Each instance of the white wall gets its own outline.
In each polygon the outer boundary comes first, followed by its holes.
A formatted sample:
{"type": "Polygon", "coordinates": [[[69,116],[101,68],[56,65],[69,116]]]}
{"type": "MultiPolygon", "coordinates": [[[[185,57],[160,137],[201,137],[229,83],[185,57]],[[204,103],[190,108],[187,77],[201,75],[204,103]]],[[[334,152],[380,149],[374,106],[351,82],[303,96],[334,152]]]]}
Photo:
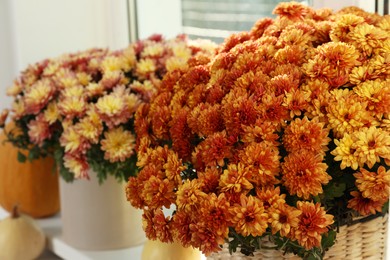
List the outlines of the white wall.
{"type": "Polygon", "coordinates": [[[15,53],[13,31],[10,13],[10,8],[9,1],[0,0],[0,64],[0,110],[9,107],[11,103],[11,99],[5,97],[5,90],[12,82],[17,70],[16,63],[14,59],[15,53]]]}
{"type": "Polygon", "coordinates": [[[178,34],[182,33],[181,0],[137,0],[137,17],[139,30],[138,33],[138,38],[143,39],[148,37],[153,34],[159,33],[168,38],[174,37],[178,34]]]}
{"type": "Polygon", "coordinates": [[[11,85],[14,78],[18,76],[21,70],[25,69],[28,65],[50,57],[55,57],[63,53],[80,51],[95,47],[118,49],[125,47],[129,41],[127,18],[127,0],[118,0],[114,1],[104,0],[0,0],[0,104],[0,108],[9,107],[10,99],[5,96],[6,88],[11,85]]]}

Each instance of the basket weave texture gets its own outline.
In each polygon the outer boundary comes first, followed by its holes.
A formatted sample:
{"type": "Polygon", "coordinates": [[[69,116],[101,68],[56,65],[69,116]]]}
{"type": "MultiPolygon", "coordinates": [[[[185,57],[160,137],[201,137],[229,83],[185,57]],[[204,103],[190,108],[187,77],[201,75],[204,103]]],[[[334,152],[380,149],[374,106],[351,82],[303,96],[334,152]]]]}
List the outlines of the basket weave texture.
{"type": "MultiPolygon", "coordinates": [[[[349,226],[341,226],[337,235],[336,242],[326,253],[323,260],[385,260],[387,256],[385,256],[387,240],[387,227],[388,215],[384,215],[365,222],[358,222],[349,226]]],[[[283,255],[282,251],[263,249],[255,252],[253,256],[246,256],[238,252],[237,252],[230,256],[227,243],[225,244],[222,250],[207,257],[207,260],[220,260],[224,259],[235,260],[253,259],[260,260],[269,260],[273,259],[278,260],[298,260],[302,258],[292,254],[283,255]]],[[[267,243],[273,243],[265,240],[262,244],[267,243]]],[[[264,244],[267,246],[272,246],[272,244],[264,244]]]]}

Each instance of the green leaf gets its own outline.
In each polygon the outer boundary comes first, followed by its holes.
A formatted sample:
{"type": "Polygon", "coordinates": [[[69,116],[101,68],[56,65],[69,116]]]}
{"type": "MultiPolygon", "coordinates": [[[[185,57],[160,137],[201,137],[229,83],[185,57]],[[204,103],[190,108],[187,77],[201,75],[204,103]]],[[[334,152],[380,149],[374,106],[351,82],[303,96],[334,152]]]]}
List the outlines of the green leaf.
{"type": "Polygon", "coordinates": [[[29,151],[28,158],[29,159],[27,160],[32,161],[39,158],[40,156],[40,151],[39,147],[35,146],[29,151]]]}
{"type": "Polygon", "coordinates": [[[337,232],[333,230],[330,230],[327,234],[323,234],[322,237],[321,244],[324,251],[331,247],[335,244],[335,240],[336,238],[337,232]]]}
{"type": "Polygon", "coordinates": [[[26,162],[27,158],[24,154],[19,151],[18,150],[17,156],[17,160],[22,163],[26,162]]]}
{"type": "Polygon", "coordinates": [[[344,195],[344,191],[346,190],[346,184],[344,183],[335,182],[331,182],[326,186],[324,187],[324,191],[326,198],[326,199],[331,200],[331,199],[340,197],[344,195]]]}
{"type": "Polygon", "coordinates": [[[382,213],[385,213],[389,211],[389,201],[388,201],[383,205],[382,209],[382,213]]]}

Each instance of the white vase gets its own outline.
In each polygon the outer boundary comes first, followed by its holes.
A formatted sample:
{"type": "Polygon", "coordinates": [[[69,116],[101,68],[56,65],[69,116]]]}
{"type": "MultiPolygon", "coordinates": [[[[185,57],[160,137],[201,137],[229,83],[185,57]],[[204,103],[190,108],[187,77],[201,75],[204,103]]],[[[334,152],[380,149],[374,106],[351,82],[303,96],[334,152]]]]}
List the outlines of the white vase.
{"type": "Polygon", "coordinates": [[[109,176],[102,184],[99,184],[96,173],[90,172],[90,180],[76,180],[72,183],[67,183],[61,179],[60,184],[61,217],[62,223],[62,239],[71,246],[79,249],[90,250],[106,250],[123,248],[135,246],[145,242],[146,238],[142,226],[142,211],[133,208],[126,199],[125,188],[126,182],[120,183],[113,176],[109,176]]]}

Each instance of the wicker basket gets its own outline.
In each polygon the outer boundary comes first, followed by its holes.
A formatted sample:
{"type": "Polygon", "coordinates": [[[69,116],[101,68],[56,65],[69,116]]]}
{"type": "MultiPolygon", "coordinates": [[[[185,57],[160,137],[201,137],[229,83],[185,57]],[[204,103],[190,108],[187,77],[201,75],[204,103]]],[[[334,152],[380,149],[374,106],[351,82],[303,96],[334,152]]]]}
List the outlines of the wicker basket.
{"type": "MultiPolygon", "coordinates": [[[[339,259],[346,260],[385,260],[385,252],[387,236],[387,225],[388,215],[384,215],[367,221],[358,222],[352,225],[340,227],[336,242],[326,253],[324,259],[335,260],[339,259]]],[[[301,258],[291,254],[283,255],[283,252],[275,250],[261,250],[254,253],[254,256],[249,257],[237,252],[232,255],[230,255],[226,244],[220,252],[211,255],[206,259],[211,260],[217,260],[228,259],[232,260],[249,259],[256,259],[295,260],[301,259],[301,258]]]]}

